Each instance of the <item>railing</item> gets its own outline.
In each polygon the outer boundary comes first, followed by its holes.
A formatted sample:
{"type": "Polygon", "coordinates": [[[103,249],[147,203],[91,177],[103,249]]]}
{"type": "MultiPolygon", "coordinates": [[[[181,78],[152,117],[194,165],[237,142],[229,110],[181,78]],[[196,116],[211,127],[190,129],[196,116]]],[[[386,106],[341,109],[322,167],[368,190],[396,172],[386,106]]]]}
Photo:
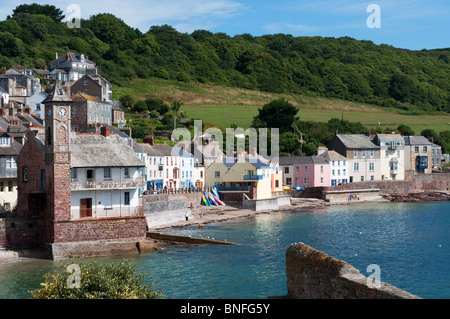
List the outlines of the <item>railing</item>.
{"type": "Polygon", "coordinates": [[[263,179],[263,175],[244,175],[244,180],[249,180],[253,181],[257,180],[261,180],[263,179]]]}
{"type": "MultiPolygon", "coordinates": [[[[133,217],[144,216],[143,210],[143,206],[133,206],[123,205],[119,207],[107,208],[98,208],[92,207],[92,216],[86,217],[84,218],[94,218],[117,217],[133,217]]],[[[72,219],[76,219],[80,218],[79,216],[79,212],[76,210],[72,212],[72,219]]]]}
{"type": "Polygon", "coordinates": [[[222,186],[216,186],[217,191],[248,191],[250,190],[250,186],[246,185],[247,186],[234,186],[234,188],[231,186],[224,186],[220,185],[222,186]]]}
{"type": "Polygon", "coordinates": [[[74,190],[97,189],[113,189],[136,188],[142,188],[144,185],[142,178],[127,178],[129,179],[117,180],[105,180],[101,181],[91,180],[87,180],[82,182],[80,181],[71,181],[71,189],[74,190]]]}

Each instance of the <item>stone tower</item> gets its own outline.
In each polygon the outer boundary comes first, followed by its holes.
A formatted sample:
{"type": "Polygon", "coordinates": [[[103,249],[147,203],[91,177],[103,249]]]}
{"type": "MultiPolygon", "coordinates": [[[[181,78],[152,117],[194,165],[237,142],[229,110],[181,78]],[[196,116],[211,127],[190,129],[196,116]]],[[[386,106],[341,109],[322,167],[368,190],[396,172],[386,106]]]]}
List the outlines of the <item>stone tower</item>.
{"type": "Polygon", "coordinates": [[[70,162],[70,130],[71,132],[70,105],[71,102],[62,88],[56,81],[51,94],[41,103],[45,104],[45,172],[41,172],[45,177],[45,186],[47,207],[44,219],[50,222],[49,227],[54,229],[47,232],[52,238],[48,238],[48,242],[58,242],[59,237],[57,225],[59,221],[65,221],[70,220],[71,206],[71,185],[70,162]]]}

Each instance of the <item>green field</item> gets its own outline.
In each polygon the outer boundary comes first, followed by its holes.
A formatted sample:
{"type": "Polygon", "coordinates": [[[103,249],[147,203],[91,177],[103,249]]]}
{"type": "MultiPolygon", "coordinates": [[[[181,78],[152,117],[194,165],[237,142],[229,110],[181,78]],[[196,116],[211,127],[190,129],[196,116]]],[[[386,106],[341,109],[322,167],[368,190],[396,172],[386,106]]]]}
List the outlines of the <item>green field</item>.
{"type": "MultiPolygon", "coordinates": [[[[423,129],[430,128],[438,132],[450,130],[450,116],[440,115],[404,115],[386,110],[381,110],[377,108],[368,108],[364,107],[359,110],[353,109],[324,109],[308,107],[301,107],[298,114],[301,120],[325,122],[332,118],[343,118],[349,121],[358,121],[368,126],[378,126],[379,121],[381,127],[397,128],[401,123],[410,126],[418,135],[423,129]]],[[[254,116],[257,115],[259,106],[249,105],[184,105],[182,109],[188,117],[193,118],[200,119],[204,122],[224,128],[229,127],[234,123],[239,127],[245,128],[249,127],[254,116]]]]}
{"type": "Polygon", "coordinates": [[[185,117],[199,119],[210,125],[225,128],[230,127],[234,124],[245,129],[249,127],[254,116],[258,114],[258,108],[274,99],[285,98],[299,108],[299,116],[301,120],[307,120],[325,122],[332,118],[343,118],[349,121],[358,121],[368,126],[377,126],[379,122],[381,127],[396,128],[401,124],[407,125],[413,129],[418,136],[423,129],[430,128],[438,132],[450,130],[450,114],[434,115],[407,115],[401,114],[396,110],[342,100],[310,96],[278,94],[243,89],[196,83],[185,83],[176,81],[157,79],[146,80],[142,79],[134,79],[125,87],[114,87],[114,98],[116,99],[125,94],[129,94],[138,99],[144,99],[148,97],[158,97],[170,104],[175,100],[180,100],[183,104],[180,110],[184,112],[185,117]]]}

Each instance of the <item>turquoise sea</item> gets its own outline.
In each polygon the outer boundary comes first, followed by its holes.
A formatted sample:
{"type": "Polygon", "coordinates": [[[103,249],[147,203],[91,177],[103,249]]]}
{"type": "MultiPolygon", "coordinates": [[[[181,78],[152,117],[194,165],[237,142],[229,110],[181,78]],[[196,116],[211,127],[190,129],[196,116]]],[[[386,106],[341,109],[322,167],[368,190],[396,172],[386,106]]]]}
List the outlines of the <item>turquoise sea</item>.
{"type": "MultiPolygon", "coordinates": [[[[281,212],[258,215],[254,218],[211,224],[206,224],[204,228],[192,227],[170,229],[165,232],[237,242],[241,245],[184,247],[170,246],[162,253],[125,256],[134,260],[137,270],[145,274],[168,299],[189,298],[197,299],[238,298],[266,298],[270,296],[282,296],[286,294],[285,251],[292,243],[302,242],[339,259],[346,260],[366,276],[372,274],[366,272],[369,264],[378,264],[381,270],[381,280],[423,298],[444,299],[450,298],[449,264],[450,260],[450,202],[433,202],[429,203],[389,203],[338,205],[316,210],[281,212]]],[[[18,262],[8,262],[0,264],[0,298],[30,298],[27,290],[38,288],[44,274],[54,269],[58,263],[46,260],[27,260],[18,262]]],[[[101,261],[106,262],[116,258],[97,258],[101,261]]]]}

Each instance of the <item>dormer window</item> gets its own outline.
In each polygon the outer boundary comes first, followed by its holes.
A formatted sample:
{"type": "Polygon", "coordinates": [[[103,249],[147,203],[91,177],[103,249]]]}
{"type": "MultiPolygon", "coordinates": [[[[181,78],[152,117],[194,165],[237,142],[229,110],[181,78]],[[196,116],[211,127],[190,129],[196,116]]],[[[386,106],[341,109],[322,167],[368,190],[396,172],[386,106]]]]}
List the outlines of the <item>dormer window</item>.
{"type": "Polygon", "coordinates": [[[0,137],[0,146],[10,146],[10,138],[8,137],[0,137]]]}

